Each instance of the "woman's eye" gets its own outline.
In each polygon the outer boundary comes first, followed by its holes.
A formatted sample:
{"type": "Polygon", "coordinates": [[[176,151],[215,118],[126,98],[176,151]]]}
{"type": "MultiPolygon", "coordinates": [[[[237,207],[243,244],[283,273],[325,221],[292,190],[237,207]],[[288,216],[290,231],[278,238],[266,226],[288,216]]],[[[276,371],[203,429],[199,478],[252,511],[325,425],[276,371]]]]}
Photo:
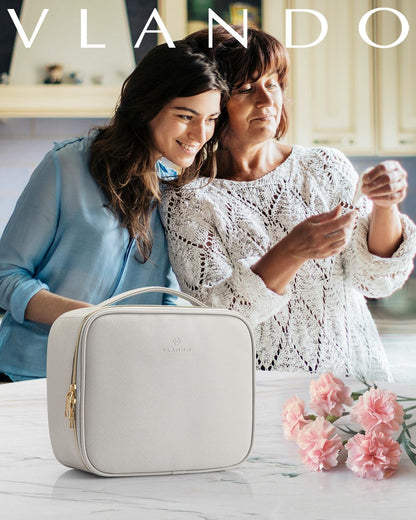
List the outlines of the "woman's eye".
{"type": "Polygon", "coordinates": [[[213,124],[214,124],[218,121],[218,117],[216,117],[208,119],[208,123],[213,124]]]}
{"type": "Polygon", "coordinates": [[[178,115],[178,117],[186,121],[190,121],[192,118],[192,116],[188,115],[178,115]]]}
{"type": "Polygon", "coordinates": [[[252,85],[250,84],[243,84],[245,85],[241,85],[240,87],[233,90],[232,94],[242,94],[246,93],[251,92],[252,88],[252,85]]]}

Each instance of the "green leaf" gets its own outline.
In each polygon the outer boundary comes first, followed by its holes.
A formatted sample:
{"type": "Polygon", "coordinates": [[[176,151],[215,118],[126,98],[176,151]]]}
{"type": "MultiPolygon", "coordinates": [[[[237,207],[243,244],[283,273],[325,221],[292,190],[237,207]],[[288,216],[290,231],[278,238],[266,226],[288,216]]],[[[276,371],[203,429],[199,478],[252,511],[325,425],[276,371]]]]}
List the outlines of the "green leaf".
{"type": "Polygon", "coordinates": [[[355,435],[359,433],[365,434],[364,433],[364,431],[356,431],[347,426],[342,427],[338,425],[335,426],[341,431],[348,434],[355,435]]]}
{"type": "Polygon", "coordinates": [[[412,447],[409,443],[406,438],[402,444],[409,458],[414,465],[416,465],[416,451],[413,451],[415,448],[413,444],[413,449],[412,451],[412,447]]]}
{"type": "Polygon", "coordinates": [[[410,428],[415,424],[409,425],[405,423],[407,422],[403,422],[402,428],[402,432],[397,440],[403,447],[409,458],[414,465],[416,465],[416,447],[414,443],[413,443],[411,439],[410,428]]]}
{"type": "Polygon", "coordinates": [[[416,401],[416,398],[414,398],[398,395],[397,397],[397,401],[416,401]]]}

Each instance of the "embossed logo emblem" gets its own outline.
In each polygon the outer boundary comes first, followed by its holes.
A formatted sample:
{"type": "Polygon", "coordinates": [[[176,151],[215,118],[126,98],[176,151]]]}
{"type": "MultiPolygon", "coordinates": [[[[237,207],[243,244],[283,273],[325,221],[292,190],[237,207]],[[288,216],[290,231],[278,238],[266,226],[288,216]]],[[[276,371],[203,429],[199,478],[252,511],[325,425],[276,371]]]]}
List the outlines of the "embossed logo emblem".
{"type": "Polygon", "coordinates": [[[162,352],[167,353],[187,353],[192,352],[192,348],[189,347],[183,344],[183,340],[180,337],[176,336],[170,340],[170,345],[166,347],[162,348],[162,352]]]}

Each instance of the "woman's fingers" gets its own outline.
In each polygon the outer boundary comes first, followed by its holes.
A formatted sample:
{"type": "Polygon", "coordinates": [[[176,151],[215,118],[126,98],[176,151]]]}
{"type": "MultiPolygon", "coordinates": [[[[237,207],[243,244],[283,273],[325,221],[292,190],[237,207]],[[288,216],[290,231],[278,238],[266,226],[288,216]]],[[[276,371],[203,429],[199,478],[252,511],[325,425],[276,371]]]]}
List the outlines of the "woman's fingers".
{"type": "Polygon", "coordinates": [[[384,161],[368,172],[363,178],[362,190],[365,195],[376,204],[383,206],[387,206],[397,204],[405,198],[407,193],[407,172],[402,167],[400,163],[396,161],[384,161]]]}
{"type": "Polygon", "coordinates": [[[296,245],[296,255],[304,259],[321,258],[325,258],[341,251],[346,245],[350,237],[356,213],[355,211],[339,216],[340,209],[335,208],[335,210],[311,217],[307,219],[294,228],[293,232],[293,238],[296,245]]]}
{"type": "Polygon", "coordinates": [[[344,214],[330,221],[322,223],[321,226],[322,232],[326,235],[330,235],[330,234],[351,226],[355,219],[356,213],[354,210],[344,214]]]}
{"type": "Polygon", "coordinates": [[[339,232],[344,229],[349,229],[353,223],[355,219],[356,213],[355,211],[351,211],[342,215],[334,217],[331,219],[322,219],[320,222],[319,217],[322,215],[327,215],[328,213],[323,214],[309,218],[308,221],[315,227],[318,234],[322,234],[324,236],[330,236],[335,233],[339,232]]]}
{"type": "Polygon", "coordinates": [[[308,219],[310,222],[315,223],[320,223],[324,222],[331,221],[339,216],[342,210],[341,204],[335,207],[335,208],[330,211],[321,213],[321,214],[314,215],[308,219]]]}

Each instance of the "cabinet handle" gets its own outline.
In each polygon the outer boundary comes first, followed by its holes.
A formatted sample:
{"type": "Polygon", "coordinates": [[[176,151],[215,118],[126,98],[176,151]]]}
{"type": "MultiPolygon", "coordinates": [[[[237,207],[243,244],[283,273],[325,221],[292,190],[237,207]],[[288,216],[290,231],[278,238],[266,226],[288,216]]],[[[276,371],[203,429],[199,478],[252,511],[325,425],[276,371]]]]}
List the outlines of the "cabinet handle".
{"type": "Polygon", "coordinates": [[[400,141],[399,139],[399,144],[402,145],[406,145],[413,144],[415,143],[415,139],[401,139],[400,141]]]}
{"type": "Polygon", "coordinates": [[[313,140],[313,144],[324,145],[353,145],[355,144],[355,140],[350,138],[343,138],[341,139],[315,139],[313,140]]]}

